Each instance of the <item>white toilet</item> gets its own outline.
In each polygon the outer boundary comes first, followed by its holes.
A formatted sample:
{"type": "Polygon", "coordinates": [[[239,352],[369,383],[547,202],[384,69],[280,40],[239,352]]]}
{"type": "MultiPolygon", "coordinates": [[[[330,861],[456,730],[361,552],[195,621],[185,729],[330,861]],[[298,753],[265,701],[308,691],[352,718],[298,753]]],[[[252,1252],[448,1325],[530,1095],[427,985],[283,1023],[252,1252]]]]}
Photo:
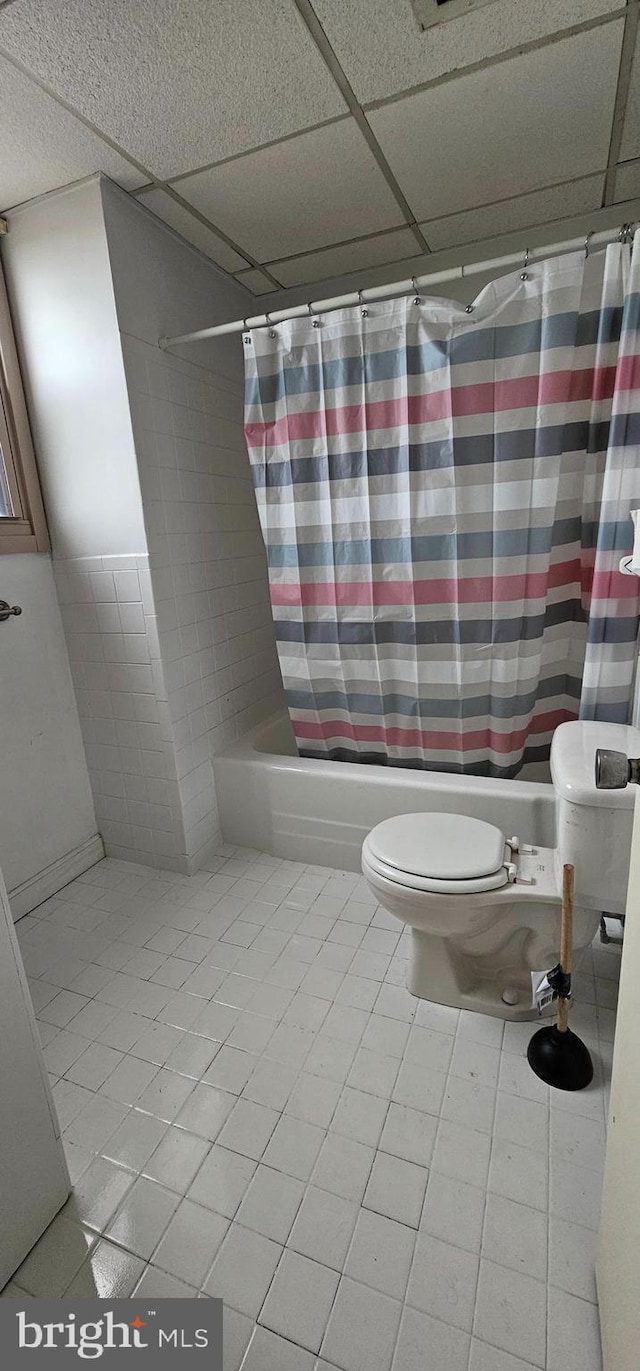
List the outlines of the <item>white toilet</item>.
{"type": "MultiPolygon", "coordinates": [[[[574,969],[597,931],[602,911],[625,913],[635,789],[599,790],[595,784],[595,749],[608,748],[636,757],[640,755],[640,730],[628,726],[587,722],[571,722],[559,725],[552,739],[551,772],[556,798],[556,848],[533,847],[493,825],[462,814],[428,813],[402,814],[379,823],[367,836],[362,847],[362,872],[381,905],[412,928],[412,946],[406,976],[412,994],[437,1002],[517,1020],[532,1018],[530,971],[547,969],[558,962],[562,867],[567,861],[575,866],[574,969]]],[[[505,782],[505,809],[508,813],[508,786],[505,782]]]]}

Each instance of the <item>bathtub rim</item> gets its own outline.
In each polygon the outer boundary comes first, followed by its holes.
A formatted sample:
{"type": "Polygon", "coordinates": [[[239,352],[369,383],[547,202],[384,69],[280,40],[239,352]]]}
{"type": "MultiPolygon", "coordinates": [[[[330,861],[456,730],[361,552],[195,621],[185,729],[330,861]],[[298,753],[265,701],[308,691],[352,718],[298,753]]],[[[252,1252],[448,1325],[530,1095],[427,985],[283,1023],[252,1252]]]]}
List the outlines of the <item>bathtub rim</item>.
{"type": "Polygon", "coordinates": [[[213,760],[214,770],[217,763],[251,761],[254,766],[282,773],[308,774],[327,779],[336,779],[336,767],[351,777],[350,784],[361,784],[366,776],[370,782],[389,785],[393,788],[399,788],[409,780],[430,790],[443,788],[447,791],[466,791],[470,788],[479,799],[483,793],[495,796],[500,790],[533,801],[537,798],[546,803],[555,802],[555,791],[552,782],[486,777],[415,768],[395,767],[316,759],[270,751],[255,746],[255,739],[275,727],[287,716],[281,709],[273,712],[244,732],[240,737],[216,754],[213,760]]]}

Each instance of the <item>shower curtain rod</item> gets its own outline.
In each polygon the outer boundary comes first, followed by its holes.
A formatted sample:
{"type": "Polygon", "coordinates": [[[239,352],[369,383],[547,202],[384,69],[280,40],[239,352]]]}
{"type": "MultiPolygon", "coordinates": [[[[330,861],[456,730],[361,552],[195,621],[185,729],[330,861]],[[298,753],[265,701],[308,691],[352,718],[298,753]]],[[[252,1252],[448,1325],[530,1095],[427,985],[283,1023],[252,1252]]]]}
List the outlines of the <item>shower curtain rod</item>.
{"type": "Polygon", "coordinates": [[[521,265],[524,269],[530,260],[566,253],[583,248],[587,256],[591,249],[615,241],[627,242],[634,234],[638,224],[624,224],[619,228],[614,228],[553,244],[538,247],[436,272],[417,276],[367,290],[353,291],[343,295],[229,322],[177,336],[158,338],[159,347],[165,350],[175,345],[195,342],[262,327],[270,327],[285,320],[318,315],[353,305],[361,305],[418,291],[427,286],[453,281],[500,268],[521,265]]]}

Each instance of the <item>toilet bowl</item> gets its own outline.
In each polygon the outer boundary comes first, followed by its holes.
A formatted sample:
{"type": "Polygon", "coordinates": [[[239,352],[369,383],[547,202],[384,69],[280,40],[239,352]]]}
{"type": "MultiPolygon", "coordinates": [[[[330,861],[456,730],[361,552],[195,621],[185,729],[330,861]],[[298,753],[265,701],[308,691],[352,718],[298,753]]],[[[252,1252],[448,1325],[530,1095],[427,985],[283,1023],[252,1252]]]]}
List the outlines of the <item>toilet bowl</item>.
{"type": "MultiPolygon", "coordinates": [[[[602,910],[624,914],[630,853],[634,790],[604,791],[595,788],[595,751],[600,746],[637,756],[640,752],[640,730],[621,725],[577,721],[560,725],[552,739],[551,770],[556,799],[557,847],[542,848],[505,833],[496,825],[459,813],[411,813],[384,820],[366,836],[362,850],[362,872],[381,906],[412,928],[407,983],[412,994],[437,1002],[517,1020],[535,1017],[531,1007],[531,971],[546,970],[558,961],[562,867],[566,861],[575,866],[574,967],[595,935],[602,910]]],[[[503,786],[508,814],[508,781],[503,786]]]]}

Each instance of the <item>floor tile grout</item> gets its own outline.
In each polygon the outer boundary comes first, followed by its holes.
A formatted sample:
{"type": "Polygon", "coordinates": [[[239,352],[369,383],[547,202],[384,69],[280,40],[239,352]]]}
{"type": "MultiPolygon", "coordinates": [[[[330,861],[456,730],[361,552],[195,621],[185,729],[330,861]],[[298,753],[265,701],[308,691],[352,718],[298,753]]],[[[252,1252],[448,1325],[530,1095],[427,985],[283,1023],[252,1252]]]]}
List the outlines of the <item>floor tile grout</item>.
{"type": "MultiPolygon", "coordinates": [[[[201,1290],[216,1277],[212,1273],[230,1235],[242,1228],[256,1253],[260,1252],[260,1229],[245,1228],[237,1214],[254,1177],[266,1166],[283,1176],[300,1174],[301,1189],[285,1240],[277,1243],[280,1251],[265,1287],[255,1287],[252,1341],[257,1329],[269,1327],[260,1321],[288,1252],[295,1256],[297,1250],[289,1245],[295,1224],[310,1190],[322,1187],[322,1177],[332,1185],[339,1184],[326,1170],[318,1169],[326,1144],[332,1139],[329,1155],[365,1159],[367,1168],[351,1178],[356,1215],[339,1270],[322,1266],[338,1278],[324,1324],[321,1347],[342,1308],[342,1293],[354,1285],[373,1296],[379,1287],[367,1284],[366,1267],[353,1262],[356,1275],[346,1276],[363,1214],[378,1217],[378,1211],[365,1201],[379,1159],[387,1158],[395,1178],[403,1177],[405,1209],[399,1209],[397,1199],[383,1197],[387,1221],[407,1231],[411,1252],[400,1310],[412,1310],[418,1319],[435,1318],[436,1324],[468,1339],[463,1371],[470,1371],[479,1330],[484,1344],[492,1346],[477,1322],[482,1262],[495,1265],[496,1255],[484,1256],[488,1208],[492,1195],[505,1206],[529,1207],[528,1197],[513,1198],[508,1184],[496,1188],[492,1165],[505,1155],[515,1157],[516,1172],[530,1152],[533,1171],[538,1167],[533,1158],[544,1155],[546,1179],[561,1165],[570,1168],[574,1186],[597,1184],[601,1168],[601,1137],[604,1133],[604,1101],[610,1051],[611,1016],[619,954],[599,947],[588,953],[583,973],[586,994],[592,983],[594,1003],[578,1001],[579,1031],[586,1040],[603,1046],[604,1077],[591,1094],[578,1102],[552,1099],[548,1090],[545,1097],[546,1145],[543,1155],[523,1128],[525,1118],[536,1125],[539,1092],[535,1079],[524,1076],[522,1044],[535,1025],[522,1031],[494,1021],[412,1000],[402,985],[408,943],[406,931],[396,932],[395,921],[375,905],[361,878],[352,873],[265,858],[264,854],[229,848],[222,852],[215,871],[199,873],[196,878],[162,877],[150,869],[104,860],[17,925],[36,1000],[41,999],[40,1027],[47,1042],[46,1055],[64,1068],[53,1087],[63,1113],[63,1133],[72,1160],[80,1166],[76,1187],[82,1195],[82,1181],[104,1154],[117,1153],[106,1165],[111,1176],[124,1171],[132,1180],[106,1220],[97,1228],[72,1214],[72,1221],[90,1232],[97,1249],[121,1212],[127,1215],[127,1201],[138,1180],[152,1167],[165,1179],[149,1179],[148,1185],[162,1184],[175,1196],[177,1206],[151,1245],[149,1257],[139,1258],[118,1237],[105,1239],[128,1260],[137,1284],[148,1273],[153,1283],[155,1270],[174,1282],[178,1277],[161,1265],[172,1256],[157,1255],[174,1219],[210,1157],[226,1152],[237,1158],[244,1155],[234,1149],[234,1142],[258,1152],[250,1179],[197,1288],[201,1290]],[[454,1139],[487,1156],[483,1184],[471,1183],[483,1194],[482,1215],[477,1237],[469,1226],[467,1239],[476,1243],[473,1249],[456,1244],[457,1231],[447,1226],[445,1239],[431,1237],[426,1210],[437,1177],[444,1186],[470,1183],[462,1177],[464,1152],[457,1158],[443,1155],[454,1139]],[[462,1269],[471,1269],[465,1255],[475,1262],[474,1290],[466,1289],[471,1311],[470,1328],[465,1334],[438,1301],[437,1272],[427,1273],[428,1290],[419,1309],[409,1292],[425,1238],[428,1248],[436,1241],[462,1260],[462,1269]],[[324,1123],[311,1125],[287,1108],[303,1077],[333,1088],[322,1090],[331,1107],[315,1113],[324,1123]],[[223,1135],[228,1119],[245,1117],[236,1109],[241,1101],[252,1106],[250,1118],[271,1125],[263,1147],[228,1133],[228,1147],[223,1135]],[[180,1142],[200,1159],[188,1185],[178,1173],[156,1168],[154,1158],[164,1145],[172,1149],[180,1142]],[[141,1103],[155,1082],[169,1089],[173,1077],[190,1083],[183,1100],[173,1112],[150,1093],[148,1105],[141,1103]],[[132,1140],[147,1133],[153,1145],[147,1161],[136,1161],[135,1151],[118,1156],[118,1135],[126,1122],[132,1140]],[[263,1076],[279,1093],[273,1119],[267,1114],[270,1107],[252,1102],[252,1093],[264,1098],[263,1076]],[[416,1121],[412,1138],[398,1137],[398,1127],[412,1125],[411,1113],[399,1114],[402,1109],[434,1121],[432,1134],[416,1121]],[[422,1187],[419,1210],[408,1208],[407,1176],[415,1177],[422,1187]],[[75,1019],[87,1031],[111,1012],[111,1016],[91,1039],[73,1029],[75,1019]],[[507,1135],[520,1138],[514,1144],[498,1133],[498,1108],[506,1109],[507,1135]],[[431,1136],[430,1151],[416,1163],[416,1140],[431,1136]],[[322,1135],[314,1158],[304,1155],[303,1140],[316,1140],[322,1135]],[[128,1102],[110,1098],[109,1083],[113,1079],[112,1090],[134,1097],[128,1102]],[[65,1057],[77,1049],[73,1038],[84,1040],[76,1058],[64,1065],[65,1057]],[[113,1048],[102,1042],[104,1036],[130,1045],[113,1048]],[[286,1069],[295,1054],[295,1073],[287,1078],[286,1069]],[[219,1083],[215,1081],[215,1062],[221,1052],[219,1083]],[[282,1147],[298,1147],[297,1155],[282,1153],[282,1147]],[[492,1105],[485,1121],[476,1111],[492,1105]],[[525,1109],[507,1105],[508,1100],[524,1102],[525,1109]],[[97,1138],[102,1107],[102,1129],[111,1130],[97,1138]],[[127,965],[147,974],[128,975],[127,965]],[[160,1119],[151,1106],[171,1114],[160,1119]],[[183,980],[180,962],[191,968],[183,980]],[[268,1011],[260,1014],[252,1011],[253,1003],[268,1011]],[[608,1004],[597,1008],[600,992],[608,1004]],[[378,1077],[370,1073],[378,1057],[378,1077]],[[433,1099],[423,1094],[431,1082],[433,1099]],[[76,982],[92,994],[75,991],[76,982]],[[103,971],[112,972],[102,985],[103,971]],[[191,1053],[191,1075],[186,1053],[191,1053]],[[443,1157],[448,1165],[439,1171],[443,1157]],[[289,1119],[289,1129],[279,1126],[289,1119]],[[597,1034],[601,1023],[604,1039],[597,1034]],[[372,1058],[359,1056],[367,1050],[372,1058]],[[269,1156],[272,1141],[276,1150],[269,1156]],[[184,989],[193,980],[193,989],[184,989]]],[[[550,1190],[544,1208],[531,1209],[532,1214],[546,1214],[547,1232],[545,1281],[523,1269],[528,1278],[544,1286],[544,1300],[553,1287],[567,1302],[573,1299],[589,1304],[580,1294],[570,1295],[552,1284],[552,1227],[549,1219],[553,1197],[550,1190]]],[[[405,1371],[395,1360],[405,1321],[400,1316],[383,1370],[405,1371]]],[[[568,1196],[561,1221],[566,1223],[567,1212],[589,1232],[589,1213],[568,1196]]],[[[520,1278],[512,1255],[498,1263],[507,1286],[520,1278]]],[[[216,1213],[214,1204],[188,1199],[195,1208],[184,1212],[193,1219],[216,1213]]],[[[304,1347],[286,1322],[285,1314],[268,1316],[285,1322],[289,1346],[304,1347]]],[[[351,1371],[350,1351],[340,1345],[339,1357],[342,1371],[351,1371]]],[[[592,1347],[584,1371],[598,1371],[597,1348],[592,1347]]],[[[71,1290],[81,1270],[92,1271],[90,1254],[68,1283],[71,1290]]],[[[338,1201],[339,1194],[329,1189],[323,1193],[338,1201]]],[[[546,1310],[545,1330],[550,1327],[551,1310],[546,1310]]],[[[224,1371],[239,1371],[239,1360],[228,1368],[224,1371]]],[[[180,1099],[183,1087],[174,1090],[174,1099],[180,1099]]],[[[309,1105],[294,1105],[309,1114],[309,1105]]],[[[502,1357],[510,1355],[503,1345],[502,1357]]]]}

